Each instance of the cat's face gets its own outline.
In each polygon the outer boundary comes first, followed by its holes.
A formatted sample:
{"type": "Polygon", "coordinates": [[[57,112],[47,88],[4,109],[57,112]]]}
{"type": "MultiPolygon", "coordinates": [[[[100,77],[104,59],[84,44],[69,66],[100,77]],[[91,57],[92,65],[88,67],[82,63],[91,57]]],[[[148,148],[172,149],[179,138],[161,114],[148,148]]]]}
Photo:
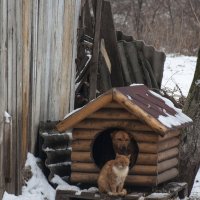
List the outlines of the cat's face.
{"type": "Polygon", "coordinates": [[[125,155],[121,155],[117,154],[116,157],[115,162],[115,166],[119,169],[124,169],[128,167],[130,163],[130,155],[126,156],[125,155]]]}

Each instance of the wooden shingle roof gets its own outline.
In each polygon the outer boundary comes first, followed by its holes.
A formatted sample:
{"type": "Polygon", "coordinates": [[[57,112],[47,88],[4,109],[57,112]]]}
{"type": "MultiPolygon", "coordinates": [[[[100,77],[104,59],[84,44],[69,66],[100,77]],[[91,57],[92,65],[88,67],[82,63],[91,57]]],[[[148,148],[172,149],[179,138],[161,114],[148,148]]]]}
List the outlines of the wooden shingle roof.
{"type": "Polygon", "coordinates": [[[114,88],[95,99],[83,107],[70,113],[65,119],[56,125],[56,127],[59,132],[63,132],[69,129],[74,127],[74,125],[80,122],[93,113],[107,105],[109,103],[114,101],[118,103],[125,109],[136,116],[142,121],[152,128],[153,130],[161,135],[165,135],[166,132],[176,129],[179,129],[190,124],[193,121],[187,116],[179,109],[175,107],[171,101],[152,91],[145,86],[141,84],[131,85],[132,86],[124,87],[114,88]]]}

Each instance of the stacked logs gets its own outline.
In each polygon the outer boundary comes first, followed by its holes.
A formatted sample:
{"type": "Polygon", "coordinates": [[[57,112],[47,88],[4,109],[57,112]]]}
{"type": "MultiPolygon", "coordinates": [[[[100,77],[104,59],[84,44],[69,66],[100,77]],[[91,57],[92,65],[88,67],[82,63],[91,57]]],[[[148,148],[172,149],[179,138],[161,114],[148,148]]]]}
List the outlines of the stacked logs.
{"type": "Polygon", "coordinates": [[[178,175],[178,156],[179,152],[178,147],[180,141],[179,138],[179,131],[174,131],[170,132],[163,137],[154,132],[151,128],[137,119],[137,117],[127,111],[118,104],[116,103],[110,103],[105,107],[100,109],[75,126],[73,133],[72,151],[71,158],[72,163],[71,168],[71,182],[92,183],[96,183],[98,175],[100,170],[95,163],[92,153],[92,145],[96,136],[105,129],[116,127],[125,129],[134,136],[139,148],[139,154],[136,163],[133,168],[130,169],[129,174],[125,182],[130,185],[155,186],[173,178],[178,175]]]}

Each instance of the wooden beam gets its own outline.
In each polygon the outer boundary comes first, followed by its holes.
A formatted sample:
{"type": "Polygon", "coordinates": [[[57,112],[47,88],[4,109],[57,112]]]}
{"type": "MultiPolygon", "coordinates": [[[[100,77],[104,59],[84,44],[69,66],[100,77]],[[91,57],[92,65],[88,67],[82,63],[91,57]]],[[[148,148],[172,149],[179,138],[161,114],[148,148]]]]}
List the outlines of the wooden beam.
{"type": "Polygon", "coordinates": [[[178,174],[179,173],[177,168],[173,168],[171,169],[166,171],[158,175],[157,180],[157,184],[159,184],[167,181],[171,179],[176,177],[178,174]]]}
{"type": "Polygon", "coordinates": [[[115,120],[123,119],[121,120],[125,119],[129,120],[133,119],[137,119],[138,118],[134,115],[128,112],[127,110],[123,109],[113,109],[103,108],[105,109],[101,109],[89,116],[88,117],[88,118],[103,119],[117,119],[115,120]]]}
{"type": "MultiPolygon", "coordinates": [[[[130,185],[153,186],[157,185],[156,184],[156,180],[157,180],[156,176],[148,176],[132,175],[128,175],[126,179],[125,184],[130,185]]],[[[70,180],[73,183],[80,183],[78,182],[85,183],[91,183],[96,184],[97,182],[98,177],[99,173],[88,173],[72,172],[70,180]]]]}
{"type": "Polygon", "coordinates": [[[179,149],[176,147],[173,148],[168,150],[158,153],[158,162],[159,162],[170,159],[171,158],[176,157],[179,153],[179,149]]]}
{"type": "Polygon", "coordinates": [[[159,136],[158,141],[162,142],[163,141],[167,140],[171,138],[176,137],[180,135],[180,130],[176,130],[178,131],[172,131],[168,132],[165,136],[159,136]]]}
{"type": "Polygon", "coordinates": [[[156,177],[158,176],[154,176],[140,175],[128,175],[126,179],[125,184],[129,185],[133,186],[131,185],[142,186],[156,186],[156,177]]]}
{"type": "Polygon", "coordinates": [[[23,70],[22,85],[22,105],[23,103],[22,112],[22,139],[21,137],[22,142],[22,146],[21,150],[22,156],[22,163],[21,161],[22,166],[20,167],[23,167],[24,163],[25,162],[28,150],[28,135],[29,111],[30,107],[29,104],[30,78],[30,50],[31,46],[30,33],[30,9],[31,5],[30,1],[23,0],[22,3],[23,8],[22,19],[22,29],[23,41],[23,61],[22,66],[23,70]]]}
{"type": "Polygon", "coordinates": [[[98,63],[99,59],[100,43],[100,36],[101,24],[101,20],[102,6],[103,0],[98,0],[96,6],[95,24],[95,29],[94,42],[93,49],[92,58],[90,66],[90,93],[89,99],[92,100],[96,98],[97,81],[98,63]]]}
{"type": "Polygon", "coordinates": [[[94,103],[94,101],[92,101],[88,104],[82,108],[81,109],[81,110],[76,112],[65,119],[56,125],[56,129],[61,133],[71,128],[76,124],[83,120],[84,119],[89,115],[96,111],[105,105],[112,101],[112,93],[111,91],[107,91],[109,92],[105,93],[96,99],[94,103]]]}
{"type": "Polygon", "coordinates": [[[172,168],[176,167],[178,164],[178,159],[177,158],[173,158],[159,163],[158,164],[158,173],[161,173],[172,168]]]}
{"type": "MultiPolygon", "coordinates": [[[[93,142],[93,140],[73,140],[72,145],[71,144],[73,151],[79,151],[88,152],[92,151],[92,146],[91,146],[93,142]]],[[[149,153],[156,154],[158,151],[158,147],[156,143],[138,143],[139,151],[141,153],[149,153]]]]}
{"type": "MultiPolygon", "coordinates": [[[[156,154],[140,153],[138,156],[136,163],[136,165],[157,165],[158,155],[156,154]]],[[[72,162],[78,162],[89,163],[93,163],[94,161],[92,157],[92,153],[90,152],[83,152],[85,151],[78,152],[73,150],[71,154],[71,158],[72,162]]]]}
{"type": "Polygon", "coordinates": [[[159,143],[158,146],[158,152],[160,152],[170,149],[179,145],[180,141],[180,139],[176,137],[172,138],[170,138],[170,139],[159,143]]]}
{"type": "MultiPolygon", "coordinates": [[[[137,142],[146,142],[153,143],[157,142],[159,137],[156,133],[148,131],[130,131],[130,133],[134,138],[137,142]]],[[[73,132],[73,138],[74,140],[79,139],[91,139],[93,140],[96,135],[99,134],[105,130],[102,129],[74,129],[73,132]]]]}
{"type": "MultiPolygon", "coordinates": [[[[92,129],[99,129],[116,128],[123,128],[127,130],[142,131],[152,131],[152,129],[148,126],[144,124],[143,125],[140,121],[128,120],[118,120],[100,119],[102,120],[94,119],[85,119],[85,120],[77,124],[77,122],[74,127],[75,128],[92,129]]],[[[75,120],[77,121],[76,118],[75,120]]]]}
{"type": "Polygon", "coordinates": [[[138,106],[129,100],[128,99],[128,98],[121,93],[116,90],[118,89],[114,89],[113,92],[113,99],[115,100],[125,108],[138,117],[141,121],[145,121],[148,126],[149,126],[155,131],[161,135],[164,136],[165,134],[168,130],[168,128],[163,125],[157,120],[153,117],[151,116],[138,106]]]}

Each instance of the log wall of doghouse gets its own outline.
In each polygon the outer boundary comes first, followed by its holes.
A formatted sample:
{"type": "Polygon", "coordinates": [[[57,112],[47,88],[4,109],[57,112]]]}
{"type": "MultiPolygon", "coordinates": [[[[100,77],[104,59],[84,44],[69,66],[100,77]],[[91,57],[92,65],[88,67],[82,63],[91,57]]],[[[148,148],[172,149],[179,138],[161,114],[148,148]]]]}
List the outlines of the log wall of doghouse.
{"type": "Polygon", "coordinates": [[[139,120],[138,118],[116,103],[109,103],[109,104],[95,112],[76,125],[73,130],[73,136],[71,160],[72,160],[71,171],[71,182],[76,183],[80,182],[83,183],[97,183],[97,180],[100,170],[95,163],[92,154],[92,146],[95,137],[104,130],[115,127],[118,128],[122,128],[128,131],[134,138],[137,143],[139,150],[138,157],[135,165],[130,170],[125,183],[129,185],[148,186],[155,186],[177,176],[178,174],[179,151],[178,146],[180,141],[179,136],[181,131],[172,131],[168,133],[163,137],[156,133],[147,125],[139,120]]]}

